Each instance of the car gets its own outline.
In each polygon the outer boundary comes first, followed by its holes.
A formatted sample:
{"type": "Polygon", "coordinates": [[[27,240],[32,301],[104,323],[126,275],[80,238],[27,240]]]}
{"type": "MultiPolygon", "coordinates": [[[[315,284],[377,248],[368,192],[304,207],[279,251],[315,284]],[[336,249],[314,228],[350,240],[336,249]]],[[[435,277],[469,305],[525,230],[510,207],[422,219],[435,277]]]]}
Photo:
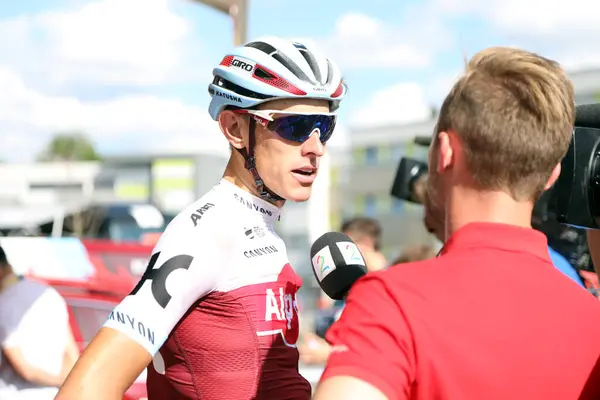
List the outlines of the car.
{"type": "MultiPolygon", "coordinates": [[[[120,279],[113,279],[105,278],[101,280],[91,281],[45,279],[29,277],[50,285],[60,293],[67,303],[70,319],[70,326],[81,352],[88,344],[107,319],[110,313],[123,297],[129,293],[132,287],[131,282],[120,279]]],[[[123,400],[147,400],[146,381],[146,370],[136,380],[126,393],[123,400]]]]}

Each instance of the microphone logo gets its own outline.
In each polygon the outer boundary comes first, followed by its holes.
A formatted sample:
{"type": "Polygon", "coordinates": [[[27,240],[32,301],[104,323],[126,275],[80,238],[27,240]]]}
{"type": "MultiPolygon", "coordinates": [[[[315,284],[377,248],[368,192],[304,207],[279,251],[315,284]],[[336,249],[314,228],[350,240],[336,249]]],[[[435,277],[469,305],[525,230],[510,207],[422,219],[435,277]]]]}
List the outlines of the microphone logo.
{"type": "Polygon", "coordinates": [[[315,274],[320,282],[324,278],[330,273],[336,269],[336,266],[332,257],[331,252],[329,246],[323,248],[312,257],[312,264],[315,274]]]}
{"type": "Polygon", "coordinates": [[[338,242],[336,243],[343,257],[346,264],[351,265],[357,265],[366,266],[366,264],[361,253],[355,243],[346,241],[347,242],[338,242]]]}
{"type": "Polygon", "coordinates": [[[362,262],[363,260],[360,254],[356,245],[353,245],[349,243],[345,245],[346,252],[351,255],[350,256],[352,261],[362,262]]]}
{"type": "Polygon", "coordinates": [[[327,264],[325,264],[325,258],[321,255],[320,254],[317,258],[317,264],[319,265],[321,273],[322,274],[329,269],[330,269],[330,266],[327,264]]]}

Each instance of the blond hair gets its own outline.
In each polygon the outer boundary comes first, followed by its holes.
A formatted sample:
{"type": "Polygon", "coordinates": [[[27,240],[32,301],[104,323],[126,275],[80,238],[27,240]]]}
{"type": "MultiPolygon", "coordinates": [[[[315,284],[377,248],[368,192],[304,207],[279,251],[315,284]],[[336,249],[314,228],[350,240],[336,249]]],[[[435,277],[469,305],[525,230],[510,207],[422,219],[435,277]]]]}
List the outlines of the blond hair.
{"type": "Polygon", "coordinates": [[[554,61],[524,50],[504,47],[493,47],[481,51],[471,58],[463,75],[455,84],[443,103],[439,116],[434,143],[435,148],[438,132],[454,132],[462,142],[467,164],[475,182],[483,189],[507,191],[515,200],[535,200],[542,192],[554,168],[565,155],[571,139],[575,115],[574,89],[564,70],[554,61]]]}

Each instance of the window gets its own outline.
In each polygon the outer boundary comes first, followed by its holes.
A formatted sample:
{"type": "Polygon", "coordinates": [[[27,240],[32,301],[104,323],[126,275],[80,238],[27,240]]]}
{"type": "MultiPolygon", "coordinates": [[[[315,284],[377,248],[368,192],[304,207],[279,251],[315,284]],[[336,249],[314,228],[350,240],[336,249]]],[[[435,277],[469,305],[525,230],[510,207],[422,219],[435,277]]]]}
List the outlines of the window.
{"type": "Polygon", "coordinates": [[[404,210],[405,202],[406,201],[395,198],[394,198],[392,202],[392,212],[395,214],[400,215],[404,213],[404,210]]]}
{"type": "Polygon", "coordinates": [[[379,215],[385,214],[389,214],[391,212],[392,206],[392,197],[387,193],[386,193],[379,196],[378,201],[377,208],[379,215]]]}
{"type": "Polygon", "coordinates": [[[395,162],[399,162],[399,161],[404,155],[405,150],[405,146],[402,144],[395,144],[392,149],[392,158],[395,162]]]}
{"type": "Polygon", "coordinates": [[[423,161],[428,162],[428,158],[429,148],[430,147],[424,146],[417,145],[415,151],[415,158],[423,161]]]}
{"type": "Polygon", "coordinates": [[[380,150],[376,147],[370,147],[372,146],[365,148],[365,163],[368,165],[377,165],[378,163],[378,150],[380,150]]]}
{"type": "Polygon", "coordinates": [[[98,331],[106,321],[115,304],[110,303],[98,302],[83,304],[83,302],[78,302],[74,304],[69,304],[78,326],[81,332],[82,339],[85,345],[91,341],[98,331]]]}
{"type": "Polygon", "coordinates": [[[353,214],[358,215],[364,214],[366,205],[365,204],[365,200],[362,196],[358,195],[354,197],[354,209],[353,214]]]}
{"type": "Polygon", "coordinates": [[[360,147],[355,147],[352,152],[352,156],[353,162],[356,165],[363,165],[365,162],[365,149],[364,149],[360,147]]]}
{"type": "Polygon", "coordinates": [[[410,142],[405,143],[404,148],[404,152],[403,157],[406,157],[415,158],[415,153],[416,147],[417,147],[413,141],[408,141],[410,142]]]}
{"type": "Polygon", "coordinates": [[[387,146],[383,145],[385,146],[380,146],[378,149],[378,162],[381,163],[386,163],[390,162],[391,158],[391,151],[390,146],[387,146]]]}
{"type": "Polygon", "coordinates": [[[59,191],[63,190],[70,191],[82,191],[83,185],[82,183],[45,183],[30,183],[28,187],[32,190],[55,190],[59,191]]]}
{"type": "Polygon", "coordinates": [[[366,195],[365,198],[365,212],[366,216],[373,217],[377,215],[377,199],[375,196],[371,195],[366,195]]]}
{"type": "Polygon", "coordinates": [[[107,230],[108,238],[115,241],[142,241],[146,235],[153,234],[159,234],[163,232],[170,221],[173,219],[173,215],[168,216],[167,218],[163,215],[164,222],[159,226],[153,227],[140,227],[140,226],[133,217],[111,218],[107,219],[107,230]]]}

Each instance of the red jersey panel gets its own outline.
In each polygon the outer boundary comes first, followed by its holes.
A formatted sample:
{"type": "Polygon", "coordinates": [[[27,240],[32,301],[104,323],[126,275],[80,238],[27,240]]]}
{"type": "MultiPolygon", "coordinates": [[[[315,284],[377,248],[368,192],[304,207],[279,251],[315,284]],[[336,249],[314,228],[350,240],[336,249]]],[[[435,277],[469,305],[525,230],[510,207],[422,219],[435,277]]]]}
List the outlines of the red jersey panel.
{"type": "Polygon", "coordinates": [[[157,356],[148,369],[148,387],[149,399],[205,399],[308,400],[312,394],[310,384],[298,373],[298,352],[295,345],[299,332],[296,293],[301,284],[301,278],[295,274],[290,265],[285,265],[278,281],[251,285],[227,292],[213,293],[194,305],[174,330],[160,351],[164,364],[157,366],[157,356]]]}
{"type": "Polygon", "coordinates": [[[600,355],[600,305],[596,298],[554,268],[549,257],[545,235],[533,230],[499,224],[472,223],[457,231],[446,244],[440,257],[422,262],[399,265],[364,277],[352,289],[341,317],[328,332],[327,337],[334,347],[322,379],[342,375],[350,375],[370,383],[385,393],[390,400],[410,399],[463,400],[600,399],[600,377],[598,363],[600,355]]]}

